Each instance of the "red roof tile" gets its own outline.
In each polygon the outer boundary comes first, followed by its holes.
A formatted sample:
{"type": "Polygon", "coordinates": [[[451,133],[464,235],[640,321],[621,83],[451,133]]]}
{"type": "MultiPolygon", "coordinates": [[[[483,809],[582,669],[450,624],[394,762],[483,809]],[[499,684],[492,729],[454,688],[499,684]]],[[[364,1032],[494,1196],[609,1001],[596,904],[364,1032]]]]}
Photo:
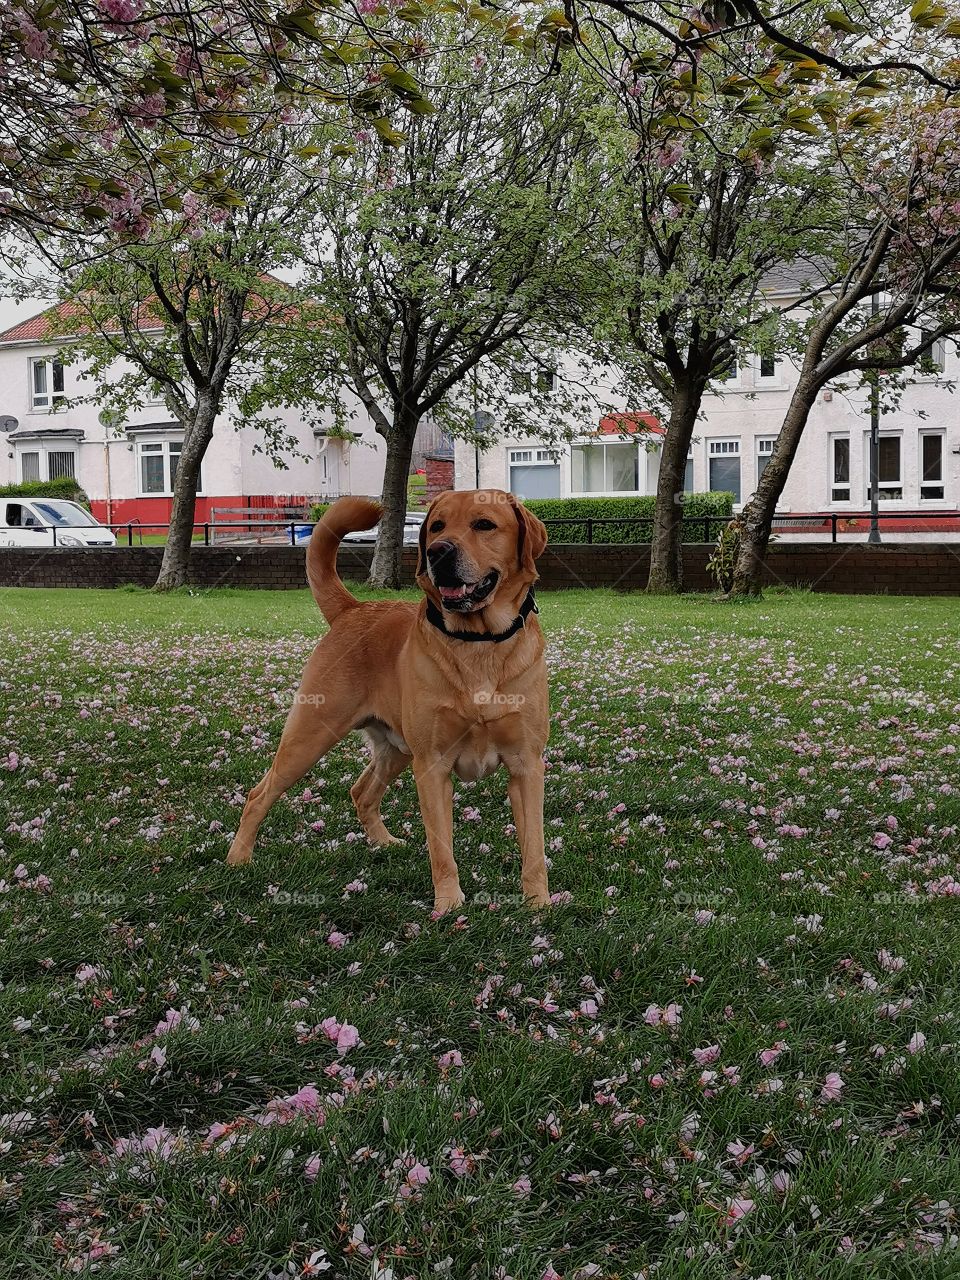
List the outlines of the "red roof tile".
{"type": "Polygon", "coordinates": [[[601,418],[599,426],[599,434],[620,434],[624,435],[649,434],[664,435],[665,430],[654,415],[647,411],[625,411],[608,414],[601,418]]]}

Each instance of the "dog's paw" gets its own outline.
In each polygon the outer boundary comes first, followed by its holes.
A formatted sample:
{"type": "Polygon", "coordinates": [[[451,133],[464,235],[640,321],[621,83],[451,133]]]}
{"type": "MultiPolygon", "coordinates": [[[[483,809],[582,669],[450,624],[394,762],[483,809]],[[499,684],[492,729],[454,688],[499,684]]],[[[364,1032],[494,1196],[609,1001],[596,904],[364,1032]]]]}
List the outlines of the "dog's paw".
{"type": "Polygon", "coordinates": [[[455,891],[436,894],[433,912],[434,916],[440,916],[463,905],[465,901],[465,897],[458,885],[455,891]]]}
{"type": "Polygon", "coordinates": [[[226,858],[227,865],[233,866],[246,865],[250,863],[252,859],[252,853],[248,850],[231,848],[226,858]]]}
{"type": "Polygon", "coordinates": [[[400,846],[404,845],[406,841],[396,837],[388,832],[375,835],[368,833],[367,837],[370,844],[379,847],[400,846]]]}
{"type": "Polygon", "coordinates": [[[525,903],[530,909],[535,910],[547,908],[551,906],[551,900],[549,892],[546,890],[541,891],[534,891],[525,895],[525,903]]]}

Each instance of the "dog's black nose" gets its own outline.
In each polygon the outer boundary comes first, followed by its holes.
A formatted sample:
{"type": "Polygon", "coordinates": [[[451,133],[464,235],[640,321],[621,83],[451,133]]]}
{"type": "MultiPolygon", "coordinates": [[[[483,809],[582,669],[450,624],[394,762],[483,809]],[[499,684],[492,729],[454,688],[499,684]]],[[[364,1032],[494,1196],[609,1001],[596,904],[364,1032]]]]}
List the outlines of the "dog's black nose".
{"type": "Polygon", "coordinates": [[[447,556],[455,556],[457,551],[455,544],[446,540],[441,540],[433,543],[427,550],[427,557],[431,564],[435,564],[447,556]]]}

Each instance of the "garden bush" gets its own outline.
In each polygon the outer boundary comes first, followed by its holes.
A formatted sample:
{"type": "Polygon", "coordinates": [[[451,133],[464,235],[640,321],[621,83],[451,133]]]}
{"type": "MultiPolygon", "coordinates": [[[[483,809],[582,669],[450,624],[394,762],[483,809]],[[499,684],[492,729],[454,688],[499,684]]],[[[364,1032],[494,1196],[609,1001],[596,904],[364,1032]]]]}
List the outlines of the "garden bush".
{"type": "Polygon", "coordinates": [[[50,481],[23,482],[0,487],[0,498],[14,497],[35,498],[55,498],[77,502],[89,508],[89,500],[86,494],[80,487],[74,477],[61,477],[50,481]]]}
{"type": "MultiPolygon", "coordinates": [[[[526,500],[524,505],[542,521],[575,519],[584,523],[578,524],[548,526],[552,543],[587,543],[587,520],[617,520],[617,524],[593,526],[592,543],[647,543],[651,540],[652,522],[656,500],[654,496],[594,497],[526,500]]],[[[733,511],[733,494],[728,492],[688,493],[683,500],[684,523],[697,540],[712,540],[716,526],[703,530],[702,517],[730,518],[733,511]]]]}

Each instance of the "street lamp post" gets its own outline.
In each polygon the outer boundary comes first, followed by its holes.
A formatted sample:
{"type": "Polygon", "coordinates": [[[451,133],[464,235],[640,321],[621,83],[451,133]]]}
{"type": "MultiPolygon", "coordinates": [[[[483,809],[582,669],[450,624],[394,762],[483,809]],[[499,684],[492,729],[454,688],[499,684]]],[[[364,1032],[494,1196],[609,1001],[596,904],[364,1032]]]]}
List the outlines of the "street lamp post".
{"type": "MultiPolygon", "coordinates": [[[[880,414],[880,369],[873,369],[871,373],[870,390],[870,434],[869,457],[870,485],[870,525],[867,543],[875,545],[882,542],[879,530],[879,436],[880,414]]],[[[879,296],[874,292],[871,302],[871,317],[875,318],[879,311],[879,296]]]]}

